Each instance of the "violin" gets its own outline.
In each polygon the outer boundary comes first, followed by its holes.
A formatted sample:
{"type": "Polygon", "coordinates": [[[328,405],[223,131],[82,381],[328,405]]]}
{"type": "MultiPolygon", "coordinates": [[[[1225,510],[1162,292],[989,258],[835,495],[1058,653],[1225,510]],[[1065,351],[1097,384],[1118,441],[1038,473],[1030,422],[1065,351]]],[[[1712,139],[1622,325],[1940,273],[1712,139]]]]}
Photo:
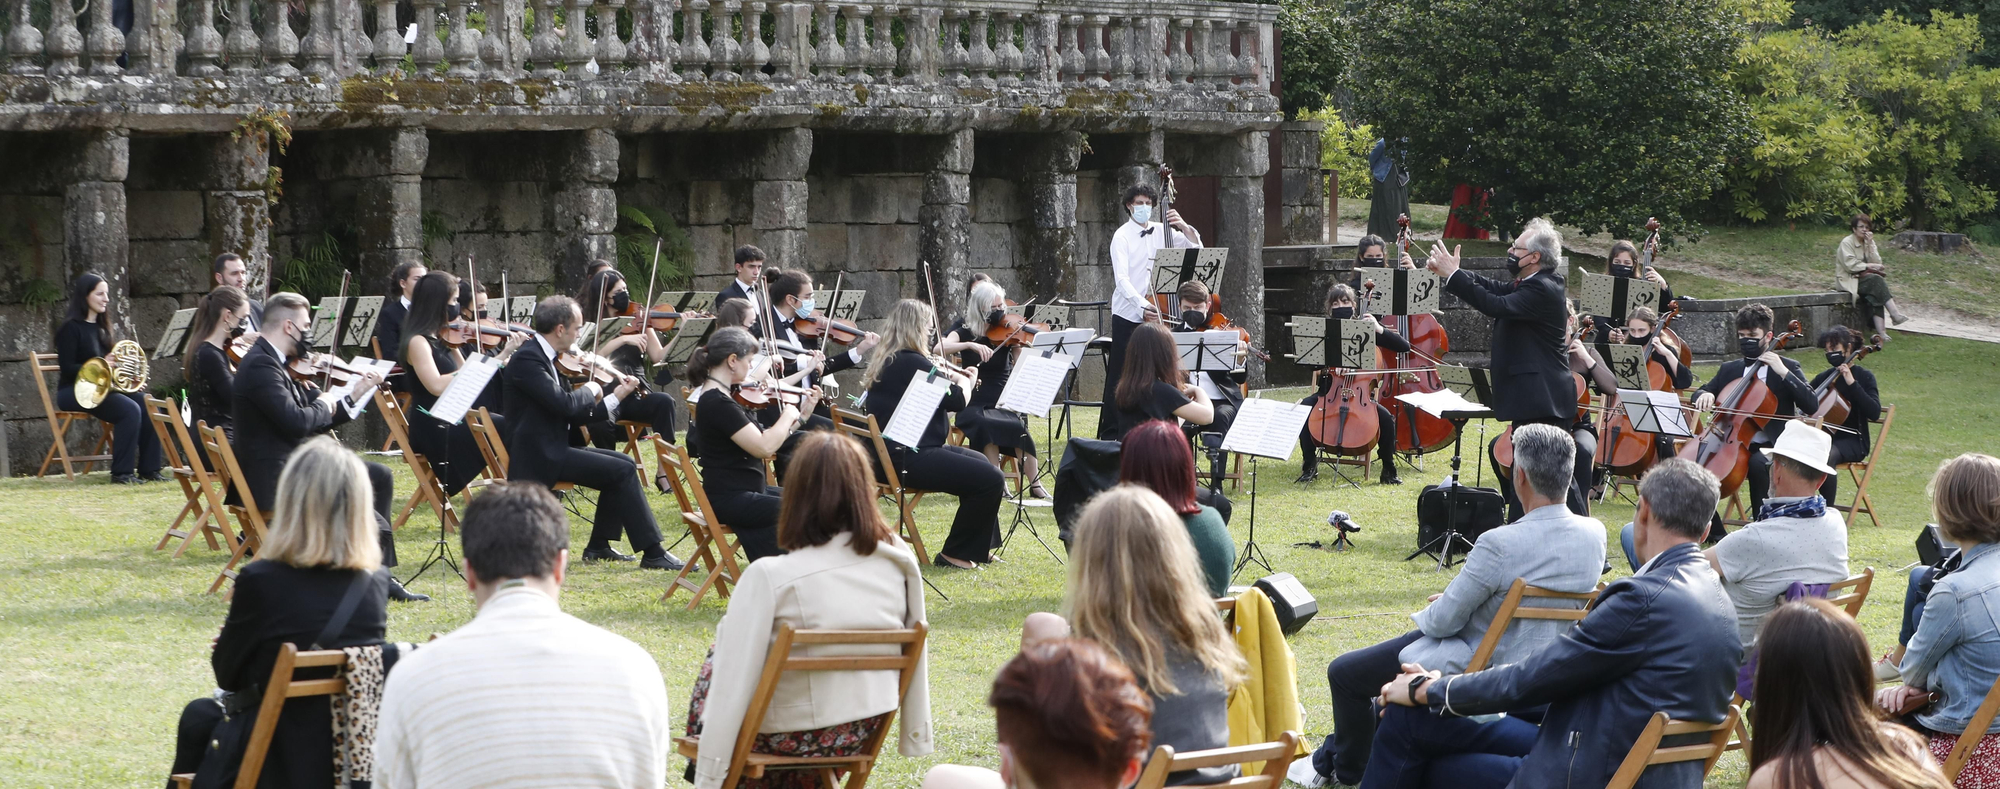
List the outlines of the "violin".
{"type": "MultiPolygon", "coordinates": [[[[1025,347],[1031,345],[1034,335],[1050,328],[1049,324],[1028,321],[1022,313],[1003,313],[999,322],[989,324],[984,336],[997,350],[1012,347],[1025,347]]],[[[1019,306],[1012,299],[1005,300],[1006,306],[1019,306]]]]}
{"type": "MultiPolygon", "coordinates": [[[[1450,351],[1450,340],[1442,324],[1431,313],[1392,316],[1390,327],[1411,344],[1411,351],[1401,353],[1380,352],[1382,368],[1407,371],[1387,375],[1380,399],[1396,402],[1399,395],[1409,393],[1429,393],[1441,390],[1443,385],[1433,364],[1417,364],[1418,360],[1431,363],[1450,351]],[[1423,366],[1432,366],[1427,370],[1412,370],[1423,366]]],[[[1402,402],[1394,440],[1398,451],[1421,454],[1438,450],[1452,443],[1457,432],[1449,421],[1402,402]]],[[[1409,217],[1403,213],[1398,219],[1399,229],[1396,243],[1401,254],[1407,254],[1412,241],[1409,217]]]]}
{"type": "MultiPolygon", "coordinates": [[[[1657,461],[1654,434],[1639,432],[1622,409],[1605,409],[1604,422],[1600,429],[1600,439],[1596,463],[1622,476],[1637,477],[1657,461]]],[[[1670,304],[1644,350],[1651,390],[1674,391],[1672,374],[1654,358],[1654,351],[1673,320],[1678,316],[1679,303],[1670,304]]]]}
{"type": "Polygon", "coordinates": [[[610,360],[596,354],[572,348],[559,352],[554,362],[559,373],[575,387],[594,382],[607,390],[616,387],[622,379],[622,374],[610,360]]]}
{"type": "Polygon", "coordinates": [[[820,338],[844,345],[853,345],[865,336],[866,332],[854,326],[840,322],[815,311],[813,315],[797,317],[792,328],[802,337],[820,338]]]}
{"type": "Polygon", "coordinates": [[[254,340],[248,339],[246,333],[239,333],[230,337],[224,344],[223,349],[227,360],[232,368],[240,364],[242,359],[254,345],[254,340]]]}
{"type": "Polygon", "coordinates": [[[627,308],[615,316],[633,318],[621,331],[621,335],[634,335],[645,329],[649,329],[662,332],[670,331],[677,327],[683,320],[691,318],[713,317],[707,313],[693,310],[685,312],[661,309],[661,305],[647,311],[644,321],[639,318],[639,307],[628,304],[627,308]]]}
{"type": "Polygon", "coordinates": [[[290,359],[286,365],[286,371],[295,380],[307,383],[344,384],[362,372],[329,353],[311,352],[290,359]]]}
{"type": "Polygon", "coordinates": [[[515,334],[532,334],[531,330],[520,324],[504,324],[492,319],[480,319],[476,323],[462,318],[448,322],[438,329],[438,339],[453,349],[460,349],[476,338],[479,351],[497,349],[502,346],[515,334]]]}
{"type": "MultiPolygon", "coordinates": [[[[1761,375],[1763,364],[1751,359],[1745,366],[1740,377],[1725,386],[1707,425],[1697,437],[1683,445],[1677,456],[1703,465],[1721,481],[1721,493],[1725,499],[1735,494],[1747,476],[1751,440],[1777,415],[1777,397],[1761,375]]],[[[1804,333],[1801,323],[1794,319],[1786,330],[1771,340],[1769,351],[1782,350],[1785,344],[1804,333]]],[[[1782,376],[1789,371],[1781,368],[1773,373],[1782,376]]]]}
{"type": "Polygon", "coordinates": [[[747,409],[755,410],[786,405],[802,408],[805,398],[809,395],[818,396],[818,391],[767,381],[762,382],[745,382],[732,385],[730,391],[731,397],[740,405],[747,409]]]}
{"type": "MultiPolygon", "coordinates": [[[[1845,397],[1840,394],[1835,383],[1838,379],[1838,372],[1828,377],[1815,392],[1818,402],[1813,419],[1822,424],[1844,425],[1851,415],[1851,405],[1845,397]]],[[[1871,344],[1854,350],[1847,358],[1845,364],[1856,363],[1871,353],[1882,351],[1884,337],[1877,334],[1870,337],[1871,344]]]]}

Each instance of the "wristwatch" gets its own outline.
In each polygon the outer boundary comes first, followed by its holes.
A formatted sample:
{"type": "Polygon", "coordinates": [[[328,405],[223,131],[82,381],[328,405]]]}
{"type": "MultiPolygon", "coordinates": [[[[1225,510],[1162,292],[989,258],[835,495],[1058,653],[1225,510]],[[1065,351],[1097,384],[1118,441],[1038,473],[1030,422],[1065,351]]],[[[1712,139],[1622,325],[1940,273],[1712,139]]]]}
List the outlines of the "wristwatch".
{"type": "Polygon", "coordinates": [[[1410,700],[1413,704],[1417,703],[1417,692],[1419,688],[1433,679],[1429,674],[1418,674],[1408,684],[1408,692],[1410,700]]]}

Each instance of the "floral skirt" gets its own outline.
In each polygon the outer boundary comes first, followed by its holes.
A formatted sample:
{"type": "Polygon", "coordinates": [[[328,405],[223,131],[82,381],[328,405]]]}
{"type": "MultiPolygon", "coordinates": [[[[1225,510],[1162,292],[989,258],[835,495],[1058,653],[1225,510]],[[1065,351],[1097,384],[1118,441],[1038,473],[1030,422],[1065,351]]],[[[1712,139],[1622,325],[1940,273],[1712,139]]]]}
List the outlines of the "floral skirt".
{"type": "MultiPolygon", "coordinates": [[[[2000,789],[2000,734],[1988,734],[1980,739],[1954,784],[1957,789],[2000,789]]],[[[1947,760],[1959,736],[1932,732],[1929,737],[1930,754],[1940,766],[1947,760]]]]}
{"type": "MultiPolygon", "coordinates": [[[[755,738],[752,750],[756,753],[794,757],[852,756],[861,753],[870,739],[883,729],[891,713],[884,713],[869,718],[806,731],[771,733],[760,733],[755,738]]],[[[743,789],[817,789],[820,785],[815,770],[769,770],[762,779],[745,778],[737,785],[743,789]]],[[[701,721],[711,681],[713,653],[712,646],[702,665],[691,693],[687,729],[689,735],[701,734],[701,721]]],[[[694,767],[691,762],[687,770],[687,780],[694,781],[694,767]]]]}

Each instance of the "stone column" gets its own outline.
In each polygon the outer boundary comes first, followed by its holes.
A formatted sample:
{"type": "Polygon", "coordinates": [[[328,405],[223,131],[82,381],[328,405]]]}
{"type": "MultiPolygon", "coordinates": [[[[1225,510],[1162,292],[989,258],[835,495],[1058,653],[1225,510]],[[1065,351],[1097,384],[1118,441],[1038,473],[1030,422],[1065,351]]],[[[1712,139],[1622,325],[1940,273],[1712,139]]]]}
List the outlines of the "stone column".
{"type": "MultiPolygon", "coordinates": [[[[1264,273],[1262,263],[1265,225],[1263,178],[1269,167],[1268,131],[1250,130],[1231,136],[1216,138],[1216,171],[1219,183],[1219,208],[1215,238],[1206,240],[1208,245],[1228,248],[1230,252],[1224,275],[1222,309],[1235,323],[1247,329],[1253,338],[1264,338],[1264,273]]],[[[1253,357],[1248,361],[1252,386],[1263,383],[1263,364],[1253,357]]]]}
{"type": "MultiPolygon", "coordinates": [[[[1161,187],[1158,170],[1164,159],[1164,132],[1154,131],[1126,136],[1130,142],[1113,173],[1113,192],[1104,196],[1106,205],[1088,210],[1101,210],[1113,228],[1127,220],[1123,213],[1122,200],[1127,190],[1137,185],[1148,185],[1157,190],[1161,187]]],[[[1108,248],[1102,253],[1108,256],[1108,248]]]]}
{"type": "Polygon", "coordinates": [[[769,133],[755,156],[751,167],[753,210],[751,223],[757,246],[764,250],[770,264],[789,268],[806,266],[805,251],[808,201],[806,176],[813,145],[812,130],[805,128],[788,128],[769,133]]]}
{"type": "Polygon", "coordinates": [[[564,133],[569,139],[563,143],[555,171],[558,181],[551,205],[551,229],[557,235],[559,252],[555,280],[565,291],[580,283],[591,260],[601,259],[615,262],[616,255],[614,231],[617,220],[617,196],[611,187],[618,174],[619,141],[611,130],[599,128],[564,133]]]}
{"type": "Polygon", "coordinates": [[[79,133],[69,177],[64,189],[64,250],[66,269],[72,276],[91,270],[105,277],[109,284],[110,310],[115,319],[114,334],[120,339],[138,339],[131,314],[126,182],[131,151],[128,129],[96,129],[79,133]]]}
{"type": "Polygon", "coordinates": [[[1074,293],[1077,246],[1076,174],[1083,144],[1083,135],[1072,130],[1040,136],[1024,147],[1021,165],[1024,172],[1020,193],[1031,219],[1024,252],[1026,293],[1074,293]]]}
{"type": "Polygon", "coordinates": [[[247,271],[246,289],[253,299],[262,299],[267,293],[271,264],[268,229],[270,204],[264,188],[269,172],[269,155],[264,132],[253,132],[236,139],[226,135],[213,135],[213,144],[208,147],[210,160],[205,170],[210,176],[203,192],[205,220],[208,229],[210,258],[231,251],[243,257],[247,271]]]}
{"type": "MultiPolygon", "coordinates": [[[[970,129],[962,129],[937,137],[930,154],[919,215],[921,260],[929,263],[936,287],[938,308],[946,315],[958,314],[970,275],[970,176],[974,160],[974,132],[970,129]]],[[[951,322],[940,315],[942,324],[951,322]]]]}
{"type": "MultiPolygon", "coordinates": [[[[356,202],[356,233],[359,250],[360,282],[384,283],[392,269],[403,262],[423,259],[421,178],[428,156],[428,136],[422,127],[408,127],[379,132],[367,132],[349,166],[360,182],[356,202]]],[[[356,293],[369,293],[369,288],[357,288],[356,293]]]]}

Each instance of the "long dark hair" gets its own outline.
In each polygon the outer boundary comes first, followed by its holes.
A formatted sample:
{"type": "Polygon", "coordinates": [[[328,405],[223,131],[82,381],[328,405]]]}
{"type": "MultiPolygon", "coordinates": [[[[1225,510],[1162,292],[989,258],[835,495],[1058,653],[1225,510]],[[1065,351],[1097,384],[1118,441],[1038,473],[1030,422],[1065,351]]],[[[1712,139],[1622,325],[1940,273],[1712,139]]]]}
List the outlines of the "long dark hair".
{"type": "Polygon", "coordinates": [[[247,303],[247,297],[241,289],[231,286],[218,286],[202,297],[198,303],[189,336],[189,350],[183,353],[183,373],[191,378],[193,374],[195,356],[193,343],[205,342],[207,337],[214,329],[225,311],[240,309],[247,303]]]}
{"type": "Polygon", "coordinates": [[[450,303],[458,295],[457,278],[448,272],[431,271],[418,281],[412,291],[411,303],[403,324],[403,347],[395,349],[398,359],[405,357],[409,338],[420,336],[436,338],[440,329],[457,316],[450,312],[450,303]]]}
{"type": "MultiPolygon", "coordinates": [[[[66,313],[66,320],[76,320],[88,322],[88,299],[90,294],[100,284],[107,281],[104,277],[94,272],[85,272],[77,277],[72,286],[66,313]]],[[[110,328],[113,322],[111,311],[111,305],[108,301],[105,310],[97,318],[97,329],[101,346],[107,350],[112,344],[112,334],[110,328]]]]}
{"type": "Polygon", "coordinates": [[[610,292],[625,278],[614,268],[608,268],[599,271],[587,278],[576,299],[585,322],[594,322],[615,314],[608,303],[610,292]]]}
{"type": "Polygon", "coordinates": [[[1760,653],[1754,681],[1757,706],[1757,735],[1749,747],[1752,772],[1768,763],[1775,763],[1774,785],[1779,789],[1825,789],[1814,758],[1816,748],[1824,747],[1842,759],[1851,770],[1888,789],[1948,789],[1949,785],[1929,762],[1920,763],[1890,742],[1891,736],[1919,743],[1916,735],[1888,721],[1873,703],[1874,680],[1865,634],[1843,610],[1820,598],[1783,604],[1765,620],[1758,641],[1760,653]]]}
{"type": "Polygon", "coordinates": [[[872,555],[879,543],[890,542],[893,533],[875,503],[875,487],[870,457],[857,440],[828,430],[806,431],[793,453],[786,482],[791,495],[782,496],[776,540],[787,551],[822,545],[844,532],[850,534],[850,548],[860,556],[872,555]]]}
{"type": "Polygon", "coordinates": [[[1116,403],[1121,409],[1136,410],[1149,398],[1153,382],[1165,382],[1177,388],[1187,380],[1179,367],[1178,355],[1170,331],[1158,323],[1145,323],[1136,328],[1129,339],[1125,353],[1124,368],[1116,392],[1116,403]]]}
{"type": "Polygon", "coordinates": [[[714,331],[705,345],[693,352],[687,365],[687,377],[691,385],[699,386],[706,381],[712,369],[733,355],[748,359],[757,349],[757,342],[747,330],[739,327],[724,327],[714,331]]]}

